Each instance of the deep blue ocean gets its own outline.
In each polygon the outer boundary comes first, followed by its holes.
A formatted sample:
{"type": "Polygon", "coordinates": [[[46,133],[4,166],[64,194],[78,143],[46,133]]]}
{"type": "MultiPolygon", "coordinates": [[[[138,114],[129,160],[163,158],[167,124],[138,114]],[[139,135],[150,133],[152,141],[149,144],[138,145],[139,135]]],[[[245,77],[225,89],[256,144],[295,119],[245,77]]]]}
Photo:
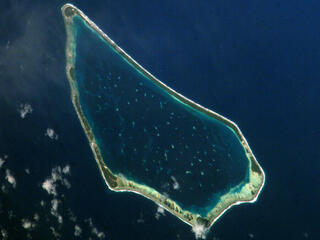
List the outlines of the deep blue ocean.
{"type": "MultiPolygon", "coordinates": [[[[319,112],[320,68],[320,19],[319,15],[320,5],[319,1],[248,1],[154,1],[108,0],[104,1],[71,1],[79,8],[130,55],[149,71],[169,86],[196,102],[225,116],[237,123],[266,174],[266,184],[257,202],[233,207],[214,224],[206,239],[320,239],[319,227],[320,173],[320,116],[319,112]]],[[[115,193],[108,190],[100,174],[70,99],[70,91],[65,72],[65,30],[60,8],[66,1],[18,1],[2,0],[0,4],[0,218],[0,239],[102,239],[195,239],[191,228],[168,213],[157,213],[157,206],[149,200],[131,193],[115,193]]]]}

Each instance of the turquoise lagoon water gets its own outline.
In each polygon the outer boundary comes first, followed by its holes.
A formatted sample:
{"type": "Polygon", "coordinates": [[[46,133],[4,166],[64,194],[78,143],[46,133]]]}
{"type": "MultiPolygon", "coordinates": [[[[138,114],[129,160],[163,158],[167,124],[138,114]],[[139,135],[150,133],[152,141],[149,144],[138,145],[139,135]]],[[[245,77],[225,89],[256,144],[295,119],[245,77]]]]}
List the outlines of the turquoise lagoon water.
{"type": "Polygon", "coordinates": [[[129,63],[95,32],[90,29],[80,17],[75,17],[75,27],[77,31],[76,44],[76,59],[75,72],[80,102],[84,113],[93,131],[105,162],[114,173],[120,173],[128,178],[151,187],[162,193],[168,194],[170,198],[178,202],[183,208],[204,213],[218,200],[219,196],[247,179],[248,161],[243,148],[234,132],[224,124],[186,105],[182,104],[145,76],[129,63]]]}

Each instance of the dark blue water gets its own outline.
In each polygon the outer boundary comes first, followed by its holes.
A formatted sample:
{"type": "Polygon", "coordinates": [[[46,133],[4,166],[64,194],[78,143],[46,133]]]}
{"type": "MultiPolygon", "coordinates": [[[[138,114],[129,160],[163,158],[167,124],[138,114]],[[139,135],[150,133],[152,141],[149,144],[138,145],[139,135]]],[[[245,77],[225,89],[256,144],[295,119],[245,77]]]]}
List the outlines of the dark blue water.
{"type": "MultiPolygon", "coordinates": [[[[320,5],[318,1],[214,1],[157,2],[143,1],[114,1],[74,2],[114,40],[140,63],[170,86],[193,100],[226,116],[238,123],[266,174],[266,184],[256,204],[233,207],[216,223],[207,239],[250,239],[249,234],[253,234],[254,239],[319,239],[318,225],[319,179],[319,126],[320,116],[318,112],[319,98],[319,15],[320,5]]],[[[63,22],[59,10],[63,1],[0,1],[0,155],[9,155],[1,170],[0,183],[6,185],[7,193],[0,194],[0,226],[8,231],[12,239],[26,239],[28,231],[22,229],[21,218],[31,218],[36,211],[42,220],[29,234],[35,239],[55,239],[49,227],[53,226],[66,240],[74,237],[74,223],[68,216],[68,208],[77,216],[76,222],[83,229],[82,238],[95,237],[85,219],[91,217],[95,226],[106,234],[105,239],[194,239],[191,229],[171,215],[155,219],[156,208],[152,202],[134,194],[124,193],[112,193],[106,189],[70,101],[69,90],[64,71],[64,50],[65,38],[63,22]],[[67,177],[71,184],[70,190],[59,185],[59,212],[64,218],[64,225],[59,225],[56,219],[50,212],[50,201],[54,198],[41,189],[41,184],[51,173],[53,167],[67,165],[71,166],[71,175],[67,177]],[[17,111],[19,103],[31,103],[34,112],[22,120],[17,111]],[[18,185],[14,189],[5,179],[5,169],[10,170],[16,179],[18,185]],[[54,128],[59,138],[56,142],[43,135],[48,127],[54,128]],[[40,206],[41,198],[46,202],[45,208],[40,206]],[[24,168],[30,168],[30,175],[25,173],[24,168]],[[142,217],[144,223],[136,223],[142,217]]]]}
{"type": "Polygon", "coordinates": [[[148,185],[160,192],[168,194],[174,200],[178,201],[182,207],[189,209],[197,208],[202,212],[223,193],[227,193],[230,189],[247,182],[249,160],[235,133],[224,124],[202,113],[180,103],[142,74],[120,56],[111,46],[101,39],[98,34],[92,31],[80,18],[75,17],[76,37],[76,59],[75,72],[81,107],[91,126],[96,137],[105,162],[114,173],[120,173],[140,183],[148,185]],[[179,186],[173,187],[175,182],[179,186]]]}

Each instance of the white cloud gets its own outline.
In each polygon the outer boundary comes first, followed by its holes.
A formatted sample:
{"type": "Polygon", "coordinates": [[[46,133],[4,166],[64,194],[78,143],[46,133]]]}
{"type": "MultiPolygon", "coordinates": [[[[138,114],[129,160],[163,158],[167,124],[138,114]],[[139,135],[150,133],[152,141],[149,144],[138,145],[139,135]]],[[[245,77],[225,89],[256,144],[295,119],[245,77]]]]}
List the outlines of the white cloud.
{"type": "Polygon", "coordinates": [[[61,237],[59,233],[55,230],[55,228],[51,226],[50,229],[52,232],[52,233],[56,239],[59,239],[61,237]]]}
{"type": "Polygon", "coordinates": [[[47,194],[51,194],[55,196],[57,195],[56,186],[55,181],[52,179],[46,179],[42,184],[42,188],[44,189],[49,193],[47,194]]]}
{"type": "Polygon", "coordinates": [[[9,239],[8,238],[8,233],[5,229],[1,229],[1,235],[3,240],[9,239]]]}
{"type": "Polygon", "coordinates": [[[51,202],[51,211],[50,211],[52,215],[56,217],[59,223],[61,224],[63,223],[63,219],[61,215],[58,212],[58,208],[59,200],[55,199],[54,198],[51,202]]]}
{"type": "Polygon", "coordinates": [[[137,223],[144,223],[145,221],[143,217],[143,213],[140,213],[140,217],[137,219],[137,223]]]}
{"type": "Polygon", "coordinates": [[[254,234],[250,233],[247,235],[251,238],[254,238],[254,234]]]}
{"type": "Polygon", "coordinates": [[[70,167],[71,166],[67,165],[63,168],[62,168],[59,166],[52,169],[51,176],[45,180],[42,184],[42,188],[47,191],[48,194],[56,196],[57,194],[56,187],[57,189],[57,183],[60,183],[66,187],[70,189],[71,185],[67,179],[64,176],[68,174],[69,176],[70,172],[70,167]]]}
{"type": "Polygon", "coordinates": [[[159,206],[158,205],[157,211],[155,215],[155,217],[158,221],[161,216],[165,216],[165,209],[159,206]]]}
{"type": "Polygon", "coordinates": [[[25,169],[26,174],[28,174],[29,176],[30,172],[30,169],[26,168],[28,169],[25,169]]]}
{"type": "Polygon", "coordinates": [[[70,221],[75,222],[77,221],[77,218],[74,214],[70,208],[67,210],[68,216],[69,214],[69,219],[70,221]]]}
{"type": "Polygon", "coordinates": [[[54,215],[55,215],[56,211],[57,213],[59,201],[57,199],[53,199],[51,202],[51,214],[54,215]]]}
{"type": "Polygon", "coordinates": [[[10,219],[12,219],[17,216],[13,213],[13,210],[9,210],[8,213],[8,218],[10,219]]]}
{"type": "Polygon", "coordinates": [[[47,128],[45,135],[46,137],[47,135],[50,139],[54,140],[58,140],[58,136],[53,129],[49,128],[47,128]]]}
{"type": "Polygon", "coordinates": [[[179,190],[180,188],[180,186],[178,182],[174,176],[171,176],[171,179],[173,182],[172,186],[174,190],[179,190]]]}
{"type": "MultiPolygon", "coordinates": [[[[60,56],[64,53],[64,49],[47,45],[48,36],[55,32],[57,36],[61,36],[64,30],[60,25],[51,24],[50,28],[47,27],[48,22],[52,22],[52,18],[56,15],[56,9],[47,8],[40,4],[34,4],[32,11],[25,11],[27,5],[26,1],[10,1],[10,6],[2,12],[2,19],[8,19],[8,23],[13,21],[16,23],[15,28],[19,29],[19,34],[12,36],[8,39],[7,44],[0,44],[0,65],[5,68],[10,80],[10,84],[1,84],[2,92],[9,92],[3,96],[5,100],[12,100],[14,95],[21,96],[28,96],[33,98],[39,95],[39,91],[43,90],[43,78],[34,76],[49,76],[45,79],[56,85],[61,86],[63,81],[57,81],[63,77],[61,70],[59,73],[59,65],[54,61],[50,61],[60,56]],[[43,67],[39,67],[40,62],[44,62],[43,67]],[[19,16],[19,21],[15,21],[16,16],[19,16]],[[15,89],[14,91],[9,89],[15,89]]],[[[54,42],[55,46],[60,46],[65,40],[63,37],[57,37],[54,42]]],[[[1,4],[2,8],[5,5],[1,4]]]]}
{"type": "Polygon", "coordinates": [[[62,170],[63,173],[66,174],[70,174],[70,166],[68,165],[66,165],[62,170]]]}
{"type": "Polygon", "coordinates": [[[208,232],[208,230],[209,229],[205,228],[205,226],[198,224],[196,224],[196,225],[192,227],[192,231],[195,235],[195,238],[198,239],[206,239],[206,236],[208,232]]]}
{"type": "Polygon", "coordinates": [[[5,161],[8,157],[8,155],[4,155],[4,157],[0,157],[0,169],[2,166],[5,162],[5,161]]]}
{"type": "Polygon", "coordinates": [[[36,225],[36,224],[28,219],[22,219],[22,227],[27,230],[29,230],[33,229],[36,225]]]}
{"type": "Polygon", "coordinates": [[[7,169],[6,172],[6,178],[9,183],[12,184],[13,188],[17,187],[16,186],[16,181],[14,177],[10,171],[10,170],[7,169]]]}
{"type": "Polygon", "coordinates": [[[36,213],[35,213],[33,218],[34,220],[34,221],[38,222],[39,220],[40,219],[38,214],[36,213]]]}
{"type": "Polygon", "coordinates": [[[65,178],[62,179],[62,184],[69,189],[70,187],[71,189],[71,183],[70,185],[69,181],[65,178]]]}
{"type": "Polygon", "coordinates": [[[162,184],[161,188],[167,191],[170,189],[170,184],[166,182],[167,183],[162,184]]]}
{"type": "Polygon", "coordinates": [[[77,225],[75,225],[74,235],[77,237],[81,235],[82,233],[82,229],[77,225]]]}
{"type": "Polygon", "coordinates": [[[30,104],[26,103],[24,104],[20,104],[18,109],[18,113],[19,112],[22,119],[24,119],[25,118],[27,114],[31,114],[33,111],[33,110],[30,104]]]}
{"type": "Polygon", "coordinates": [[[30,229],[32,225],[32,224],[29,220],[25,219],[22,219],[22,227],[26,229],[30,229]]]}
{"type": "Polygon", "coordinates": [[[91,218],[87,219],[84,221],[88,222],[91,229],[92,234],[96,235],[99,239],[105,238],[105,234],[103,232],[99,232],[97,228],[94,226],[91,218]]]}
{"type": "Polygon", "coordinates": [[[0,169],[5,162],[5,160],[1,158],[0,159],[0,169]]]}

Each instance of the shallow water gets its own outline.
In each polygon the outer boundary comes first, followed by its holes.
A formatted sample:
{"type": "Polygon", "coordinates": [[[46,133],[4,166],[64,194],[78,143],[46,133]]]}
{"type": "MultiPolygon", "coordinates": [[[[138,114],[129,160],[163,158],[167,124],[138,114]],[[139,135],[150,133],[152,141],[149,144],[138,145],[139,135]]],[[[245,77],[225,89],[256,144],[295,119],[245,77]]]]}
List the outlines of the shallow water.
{"type": "Polygon", "coordinates": [[[123,174],[130,179],[149,186],[167,194],[174,200],[178,201],[183,208],[202,211],[216,200],[223,193],[247,180],[248,160],[242,147],[235,133],[223,123],[218,121],[187,105],[181,103],[145,76],[130,64],[95,32],[90,29],[80,18],[75,17],[75,26],[77,31],[75,72],[79,94],[80,104],[97,140],[105,162],[114,172],[123,174]]]}

